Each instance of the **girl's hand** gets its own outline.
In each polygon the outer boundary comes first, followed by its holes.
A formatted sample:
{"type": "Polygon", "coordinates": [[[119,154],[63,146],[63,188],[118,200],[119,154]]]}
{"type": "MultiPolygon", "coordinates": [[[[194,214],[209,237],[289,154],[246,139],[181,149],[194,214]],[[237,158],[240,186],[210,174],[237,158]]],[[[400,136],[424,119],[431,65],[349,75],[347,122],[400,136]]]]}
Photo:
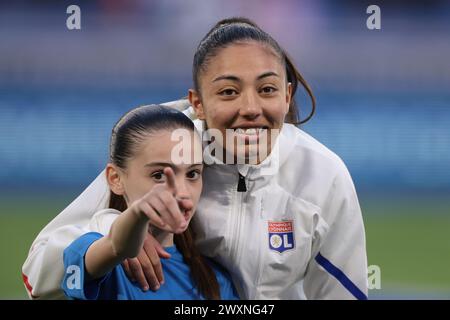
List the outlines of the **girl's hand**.
{"type": "Polygon", "coordinates": [[[185,231],[188,223],[184,217],[180,209],[180,205],[184,206],[176,197],[177,192],[174,172],[169,166],[163,170],[167,180],[164,183],[155,185],[149,192],[140,199],[133,203],[130,208],[136,214],[141,217],[144,216],[149,219],[149,223],[163,230],[174,233],[180,233],[185,231]]]}
{"type": "MultiPolygon", "coordinates": [[[[183,232],[187,227],[187,222],[179,208],[190,209],[192,205],[190,200],[177,200],[176,197],[177,192],[174,171],[170,167],[163,170],[167,180],[162,184],[157,184],[145,195],[140,199],[134,202],[130,207],[133,213],[142,218],[148,219],[149,223],[160,229],[170,232],[177,233],[183,232]]],[[[155,291],[159,289],[160,285],[164,283],[164,278],[160,258],[170,258],[170,254],[166,252],[159,242],[148,232],[144,241],[143,247],[136,258],[126,259],[122,265],[128,277],[134,281],[138,282],[141,288],[145,291],[149,289],[155,291]]]]}

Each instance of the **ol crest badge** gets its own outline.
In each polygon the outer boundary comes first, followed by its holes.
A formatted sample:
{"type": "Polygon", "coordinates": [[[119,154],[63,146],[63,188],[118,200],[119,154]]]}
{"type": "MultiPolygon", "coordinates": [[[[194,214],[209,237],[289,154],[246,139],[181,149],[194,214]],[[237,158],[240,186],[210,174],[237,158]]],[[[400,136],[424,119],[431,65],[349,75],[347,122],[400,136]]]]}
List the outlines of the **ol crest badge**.
{"type": "Polygon", "coordinates": [[[295,246],[293,220],[289,221],[268,221],[268,228],[269,248],[280,253],[284,252],[284,251],[293,249],[295,246]]]}

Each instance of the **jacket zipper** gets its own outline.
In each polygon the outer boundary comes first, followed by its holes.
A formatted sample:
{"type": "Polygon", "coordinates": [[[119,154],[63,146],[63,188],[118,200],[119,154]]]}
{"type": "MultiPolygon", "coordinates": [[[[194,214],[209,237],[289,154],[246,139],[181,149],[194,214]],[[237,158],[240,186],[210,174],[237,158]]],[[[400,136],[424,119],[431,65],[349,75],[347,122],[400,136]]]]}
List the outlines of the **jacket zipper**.
{"type": "Polygon", "coordinates": [[[239,177],[237,189],[238,192],[246,192],[247,190],[245,178],[241,173],[239,173],[239,177]]]}
{"type": "Polygon", "coordinates": [[[235,214],[234,225],[234,229],[233,236],[231,240],[234,241],[234,245],[232,247],[232,261],[238,263],[238,259],[239,257],[238,252],[240,248],[239,245],[240,245],[241,227],[243,218],[243,212],[245,208],[243,205],[242,201],[245,195],[244,192],[248,191],[246,187],[245,177],[239,173],[239,177],[238,186],[236,194],[235,203],[233,214],[235,214]]]}

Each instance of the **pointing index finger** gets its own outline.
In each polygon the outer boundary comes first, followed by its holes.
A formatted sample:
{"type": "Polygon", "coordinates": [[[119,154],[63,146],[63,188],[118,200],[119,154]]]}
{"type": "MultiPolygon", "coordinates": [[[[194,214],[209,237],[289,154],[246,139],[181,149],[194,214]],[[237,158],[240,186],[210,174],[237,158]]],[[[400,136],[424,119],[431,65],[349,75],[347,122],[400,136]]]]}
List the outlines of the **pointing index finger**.
{"type": "Polygon", "coordinates": [[[168,167],[166,167],[163,171],[167,178],[166,183],[168,187],[173,194],[174,196],[176,193],[176,188],[175,175],[172,168],[168,167]]]}

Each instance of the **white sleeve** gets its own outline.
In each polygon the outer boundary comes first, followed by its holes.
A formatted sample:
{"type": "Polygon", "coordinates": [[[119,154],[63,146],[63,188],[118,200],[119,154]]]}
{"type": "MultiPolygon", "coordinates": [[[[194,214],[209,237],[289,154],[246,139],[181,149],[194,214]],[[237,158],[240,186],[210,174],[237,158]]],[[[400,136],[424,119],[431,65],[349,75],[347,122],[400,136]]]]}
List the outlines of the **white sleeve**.
{"type": "MultiPolygon", "coordinates": [[[[178,110],[183,112],[186,116],[190,118],[194,123],[195,125],[196,121],[195,120],[199,121],[195,112],[195,111],[188,100],[186,99],[179,99],[181,100],[177,100],[169,102],[163,103],[162,105],[170,107],[178,110]]],[[[200,129],[202,128],[197,128],[200,129]]]]}
{"type": "Polygon", "coordinates": [[[176,109],[185,113],[187,112],[188,113],[187,115],[189,116],[191,112],[192,108],[191,108],[189,100],[185,99],[179,99],[181,100],[176,100],[168,102],[162,103],[162,105],[170,107],[176,109]]]}
{"type": "Polygon", "coordinates": [[[308,299],[367,299],[367,262],[365,240],[365,234],[361,211],[354,186],[351,178],[344,164],[341,162],[339,173],[335,180],[327,202],[322,209],[322,216],[330,228],[322,239],[315,239],[321,243],[308,266],[305,276],[303,285],[305,294],[308,299]]]}
{"type": "Polygon", "coordinates": [[[64,272],[63,259],[63,253],[64,249],[80,236],[89,231],[89,224],[93,214],[102,209],[107,208],[109,200],[109,189],[105,175],[105,171],[102,171],[96,179],[85,189],[81,195],[51,221],[38,235],[32,244],[26,260],[22,268],[22,272],[24,283],[30,298],[35,299],[55,299],[64,298],[64,294],[60,287],[64,272]]]}
{"type": "Polygon", "coordinates": [[[105,236],[105,235],[109,234],[111,227],[115,220],[121,213],[120,211],[113,209],[108,208],[95,213],[91,219],[89,223],[88,228],[90,231],[97,232],[105,236]]]}

